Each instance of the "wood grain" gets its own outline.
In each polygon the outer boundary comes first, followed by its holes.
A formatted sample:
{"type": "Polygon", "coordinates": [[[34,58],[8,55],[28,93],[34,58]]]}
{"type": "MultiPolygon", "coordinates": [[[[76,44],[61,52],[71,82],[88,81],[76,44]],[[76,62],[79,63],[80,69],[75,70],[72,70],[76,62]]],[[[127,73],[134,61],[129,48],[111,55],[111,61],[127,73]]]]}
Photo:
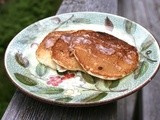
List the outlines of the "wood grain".
{"type": "Polygon", "coordinates": [[[83,107],[79,108],[75,107],[62,107],[48,104],[37,101],[23,94],[22,92],[18,91],[17,91],[12,99],[12,101],[9,105],[7,110],[4,116],[3,115],[3,120],[50,120],[48,119],[55,120],[103,120],[104,118],[107,119],[115,120],[116,114],[116,103],[112,103],[95,107],[83,107]]]}
{"type": "Polygon", "coordinates": [[[118,0],[64,0],[62,3],[61,7],[60,7],[58,12],[57,13],[57,14],[69,12],[73,12],[88,11],[102,12],[106,12],[110,13],[117,14],[118,5],[118,1],[117,3],[118,0]]]}
{"type": "MultiPolygon", "coordinates": [[[[134,5],[136,6],[140,6],[137,8],[142,8],[138,10],[138,9],[136,10],[137,16],[137,22],[141,24],[151,32],[155,37],[160,44],[160,35],[159,33],[160,29],[159,25],[160,27],[160,1],[156,0],[152,1],[146,0],[141,1],[143,0],[137,1],[138,2],[134,1],[134,5]],[[144,14],[141,14],[137,12],[141,10],[145,11],[144,12],[144,14]]],[[[160,98],[159,94],[160,88],[160,84],[159,80],[160,76],[160,71],[158,71],[158,72],[155,77],[154,77],[152,82],[145,87],[143,88],[142,93],[142,100],[140,106],[141,109],[142,107],[142,119],[145,120],[158,120],[160,117],[160,98]]]]}
{"type": "MultiPolygon", "coordinates": [[[[81,108],[73,107],[62,107],[54,105],[50,105],[33,99],[28,96],[24,95],[21,91],[16,91],[2,119],[3,120],[116,120],[117,118],[117,106],[116,102],[108,104],[102,106],[92,107],[85,107],[81,108]]],[[[60,8],[57,13],[57,14],[69,12],[86,11],[95,11],[112,13],[116,14],[117,12],[117,0],[106,0],[108,1],[102,0],[64,0],[60,8]]]]}
{"type": "MultiPolygon", "coordinates": [[[[160,1],[158,0],[126,0],[120,0],[119,3],[121,4],[120,11],[119,11],[121,15],[126,17],[140,24],[150,31],[152,33],[159,43],[160,43],[160,33],[159,35],[160,29],[160,1]]],[[[142,96],[139,96],[140,101],[138,105],[139,105],[139,109],[141,113],[142,112],[140,116],[139,114],[139,119],[148,120],[158,120],[160,117],[160,97],[159,93],[160,89],[160,80],[159,82],[160,75],[160,71],[158,71],[158,72],[151,82],[146,86],[142,89],[142,96]]],[[[135,111],[138,111],[136,108],[135,111]]],[[[124,119],[127,120],[129,119],[124,119]]]]}
{"type": "MultiPolygon", "coordinates": [[[[135,111],[135,110],[137,103],[138,99],[137,98],[138,95],[137,92],[133,94],[124,98],[119,100],[117,103],[117,108],[118,120],[132,120],[136,117],[138,116],[135,115],[137,111],[135,111]]],[[[134,9],[135,9],[132,2],[134,1],[130,0],[119,0],[118,9],[118,15],[125,17],[131,20],[135,21],[135,14],[134,16],[135,12],[134,9]]]]}

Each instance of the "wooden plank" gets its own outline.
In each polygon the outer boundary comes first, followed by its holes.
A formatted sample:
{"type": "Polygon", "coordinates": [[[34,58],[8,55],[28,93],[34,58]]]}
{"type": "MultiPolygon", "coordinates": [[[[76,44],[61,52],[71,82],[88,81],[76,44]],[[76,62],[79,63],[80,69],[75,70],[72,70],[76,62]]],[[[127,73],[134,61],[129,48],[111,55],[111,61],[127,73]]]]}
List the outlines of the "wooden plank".
{"type": "MultiPolygon", "coordinates": [[[[160,35],[159,33],[160,29],[159,25],[160,27],[160,1],[158,0],[126,0],[120,0],[121,4],[125,4],[124,5],[121,10],[124,16],[137,22],[149,30],[154,36],[158,41],[160,44],[160,35]]],[[[158,72],[151,83],[150,83],[142,89],[142,96],[140,96],[139,109],[142,113],[140,114],[142,114],[139,119],[148,120],[158,120],[160,117],[160,98],[159,94],[160,88],[160,84],[159,80],[160,76],[160,71],[158,71],[158,72]]],[[[137,111],[137,110],[138,109],[134,110],[137,111]]]]}
{"type": "MultiPolygon", "coordinates": [[[[62,107],[54,105],[50,105],[45,103],[40,102],[29,97],[25,95],[19,91],[17,91],[14,95],[2,119],[3,120],[23,120],[21,119],[29,120],[31,119],[35,120],[47,120],[49,119],[60,120],[101,120],[105,119],[112,120],[116,120],[117,116],[117,107],[116,102],[108,104],[102,106],[92,107],[87,107],[80,108],[72,107],[62,107]]],[[[108,1],[100,0],[101,1],[93,0],[64,0],[57,14],[68,12],[85,11],[97,11],[104,12],[117,13],[117,0],[106,0],[108,1]]]]}
{"type": "Polygon", "coordinates": [[[51,119],[58,120],[96,120],[102,120],[103,118],[115,120],[116,114],[116,105],[115,103],[111,103],[106,105],[103,105],[95,107],[84,107],[80,108],[72,107],[62,107],[48,104],[37,101],[23,94],[22,92],[18,91],[17,91],[12,99],[12,101],[9,105],[6,112],[3,117],[2,119],[5,120],[24,120],[22,119],[28,120],[32,120],[30,119],[37,120],[47,120],[51,119]]]}
{"type": "Polygon", "coordinates": [[[117,105],[117,114],[118,120],[132,120],[135,116],[134,117],[135,113],[135,109],[137,98],[137,93],[135,93],[125,98],[118,100],[117,105]]]}
{"type": "MultiPolygon", "coordinates": [[[[125,98],[121,99],[117,102],[118,116],[118,120],[132,120],[135,116],[135,109],[137,101],[137,92],[125,98]]],[[[119,0],[118,13],[119,15],[127,18],[131,20],[135,20],[136,15],[135,17],[134,13],[135,15],[134,6],[132,4],[132,0],[119,0]]]]}
{"type": "MultiPolygon", "coordinates": [[[[142,107],[142,119],[145,120],[158,120],[160,117],[160,98],[159,94],[160,88],[160,84],[159,80],[160,76],[160,70],[155,77],[154,77],[152,82],[145,87],[144,88],[142,91],[142,100],[140,106],[141,109],[142,107]]],[[[137,2],[135,1],[134,5],[136,6],[140,6],[137,8],[141,8],[144,12],[144,16],[137,12],[141,10],[139,9],[136,10],[138,15],[137,16],[137,21],[148,29],[155,37],[158,41],[159,43],[160,41],[160,33],[159,35],[160,27],[160,21],[159,23],[160,17],[160,8],[159,10],[160,5],[160,1],[156,0],[152,1],[148,0],[141,0],[139,1],[137,0],[137,2]]]]}
{"type": "Polygon", "coordinates": [[[62,4],[58,12],[57,13],[57,14],[69,12],[73,12],[86,11],[91,11],[102,12],[106,12],[110,13],[117,14],[118,5],[117,2],[118,4],[117,0],[106,0],[108,1],[102,0],[64,0],[62,3],[62,4]],[[80,8],[81,10],[78,9],[80,8]]]}

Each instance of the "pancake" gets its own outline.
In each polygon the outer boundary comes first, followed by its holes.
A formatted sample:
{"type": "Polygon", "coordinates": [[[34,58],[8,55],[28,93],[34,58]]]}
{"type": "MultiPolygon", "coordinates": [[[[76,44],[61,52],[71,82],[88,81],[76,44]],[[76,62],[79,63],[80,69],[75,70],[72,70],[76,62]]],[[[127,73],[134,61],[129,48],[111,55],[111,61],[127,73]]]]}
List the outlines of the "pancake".
{"type": "Polygon", "coordinates": [[[93,76],[101,78],[105,80],[116,80],[121,78],[133,72],[138,66],[138,61],[139,57],[136,48],[121,40],[113,36],[106,33],[101,32],[97,32],[89,30],[79,30],[77,31],[57,31],[49,33],[40,44],[36,52],[37,60],[38,58],[39,62],[45,65],[50,67],[55,70],[57,65],[58,65],[68,70],[78,71],[82,71],[87,73],[93,76]]]}
{"type": "MultiPolygon", "coordinates": [[[[49,33],[43,40],[38,47],[38,49],[36,51],[36,57],[39,62],[55,70],[56,68],[56,63],[52,60],[52,56],[51,53],[52,53],[51,49],[52,47],[62,34],[67,33],[64,31],[56,31],[49,33]]],[[[73,31],[69,31],[67,32],[71,32],[73,31]]]]}
{"type": "Polygon", "coordinates": [[[123,77],[129,74],[135,70],[137,68],[138,64],[138,54],[136,48],[121,40],[111,35],[104,33],[99,32],[95,33],[88,33],[94,35],[84,36],[74,36],[72,40],[71,46],[74,51],[74,55],[77,60],[86,72],[96,77],[103,78],[101,79],[115,80],[123,77]]]}
{"type": "Polygon", "coordinates": [[[54,61],[59,65],[68,70],[74,70],[72,71],[81,70],[82,72],[82,68],[75,58],[73,53],[72,52],[69,48],[70,44],[70,41],[73,35],[71,34],[73,33],[68,33],[66,32],[65,34],[61,35],[61,36],[57,41],[52,48],[52,57],[53,61],[54,61]]]}
{"type": "MultiPolygon", "coordinates": [[[[52,48],[52,57],[53,61],[54,61],[59,65],[68,70],[78,71],[77,70],[83,71],[82,67],[81,66],[76,59],[73,53],[74,51],[74,50],[70,48],[72,48],[70,42],[71,44],[71,42],[74,37],[77,37],[77,38],[77,40],[82,38],[83,36],[86,37],[90,36],[90,35],[91,34],[93,34],[96,32],[89,30],[80,30],[76,31],[72,32],[72,33],[67,31],[63,34],[61,35],[52,48]],[[78,38],[77,36],[79,36],[78,38]]],[[[92,36],[94,35],[92,35],[91,36],[92,36]]]]}

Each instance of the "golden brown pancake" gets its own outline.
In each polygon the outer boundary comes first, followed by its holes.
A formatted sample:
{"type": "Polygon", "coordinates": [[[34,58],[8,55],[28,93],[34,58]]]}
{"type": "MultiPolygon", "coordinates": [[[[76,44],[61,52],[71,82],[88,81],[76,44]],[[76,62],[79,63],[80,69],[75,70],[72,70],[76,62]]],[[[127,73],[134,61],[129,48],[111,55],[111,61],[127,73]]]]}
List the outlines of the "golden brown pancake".
{"type": "MultiPolygon", "coordinates": [[[[51,49],[52,47],[62,34],[67,33],[64,31],[56,31],[49,33],[43,40],[38,47],[37,51],[36,52],[36,56],[38,61],[43,64],[50,67],[50,68],[55,69],[56,69],[56,63],[52,60],[51,49]]],[[[69,31],[67,32],[71,32],[73,31],[69,31]]]]}
{"type": "Polygon", "coordinates": [[[136,48],[121,40],[113,36],[106,33],[92,31],[90,30],[80,30],[76,31],[56,31],[51,33],[47,35],[39,46],[36,52],[37,58],[41,63],[46,65],[52,68],[52,69],[56,69],[56,64],[57,64],[69,70],[77,70],[84,71],[92,75],[103,79],[114,80],[121,78],[129,74],[135,70],[137,68],[138,64],[138,54],[136,48]]]}
{"type": "Polygon", "coordinates": [[[93,33],[93,35],[89,37],[89,36],[84,37],[80,36],[77,36],[72,39],[72,46],[74,50],[74,54],[77,60],[86,72],[92,75],[100,78],[105,79],[115,80],[123,77],[129,74],[134,71],[137,67],[138,63],[138,54],[136,48],[121,40],[111,35],[105,34],[107,33],[103,33],[97,32],[99,33],[93,33]]]}
{"type": "Polygon", "coordinates": [[[53,61],[54,61],[59,65],[68,70],[75,70],[73,71],[79,70],[83,71],[81,66],[77,61],[73,53],[74,51],[75,50],[71,49],[71,45],[70,44],[72,39],[77,36],[80,36],[76,38],[78,39],[77,40],[84,36],[86,36],[86,37],[90,35],[90,33],[95,33],[94,31],[86,30],[78,30],[80,31],[70,32],[66,31],[65,33],[61,35],[52,48],[52,57],[53,61]]]}
{"type": "Polygon", "coordinates": [[[69,49],[70,43],[70,41],[72,37],[72,33],[68,33],[66,32],[65,34],[61,35],[61,36],[57,41],[52,48],[52,57],[53,61],[54,61],[59,65],[68,70],[74,70],[74,71],[78,70],[82,70],[82,68],[75,58],[74,56],[75,55],[71,53],[73,52],[69,49]]]}

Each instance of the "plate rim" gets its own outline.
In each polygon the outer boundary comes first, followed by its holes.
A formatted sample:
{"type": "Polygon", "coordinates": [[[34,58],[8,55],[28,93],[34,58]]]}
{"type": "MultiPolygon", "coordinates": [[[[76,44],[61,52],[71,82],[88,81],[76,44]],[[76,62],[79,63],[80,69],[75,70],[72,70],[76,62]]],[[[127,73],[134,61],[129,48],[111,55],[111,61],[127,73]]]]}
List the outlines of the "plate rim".
{"type": "Polygon", "coordinates": [[[21,86],[20,86],[16,83],[14,79],[10,73],[7,66],[7,54],[12,43],[16,36],[17,36],[24,31],[29,27],[35,23],[54,17],[61,16],[69,14],[75,14],[79,13],[84,14],[98,14],[109,15],[120,18],[121,19],[125,19],[130,21],[136,24],[144,30],[151,36],[153,37],[156,42],[158,46],[160,52],[159,43],[151,33],[144,27],[138,23],[135,22],[127,18],[117,15],[109,13],[99,12],[68,12],[70,13],[65,13],[57,15],[54,15],[37,21],[31,24],[24,28],[18,33],[15,35],[8,45],[5,52],[4,59],[4,63],[7,74],[9,77],[9,78],[14,85],[24,93],[29,96],[39,101],[45,102],[46,103],[53,104],[61,106],[79,107],[85,107],[101,105],[118,100],[127,96],[128,96],[144,87],[146,85],[151,81],[158,71],[160,67],[160,60],[158,60],[159,63],[154,70],[154,72],[150,78],[147,78],[147,80],[144,80],[144,82],[136,87],[132,90],[124,94],[117,97],[116,97],[109,99],[101,101],[91,102],[76,102],[72,103],[68,102],[60,102],[53,100],[47,99],[34,94],[33,94],[27,90],[26,90],[21,86]]]}

